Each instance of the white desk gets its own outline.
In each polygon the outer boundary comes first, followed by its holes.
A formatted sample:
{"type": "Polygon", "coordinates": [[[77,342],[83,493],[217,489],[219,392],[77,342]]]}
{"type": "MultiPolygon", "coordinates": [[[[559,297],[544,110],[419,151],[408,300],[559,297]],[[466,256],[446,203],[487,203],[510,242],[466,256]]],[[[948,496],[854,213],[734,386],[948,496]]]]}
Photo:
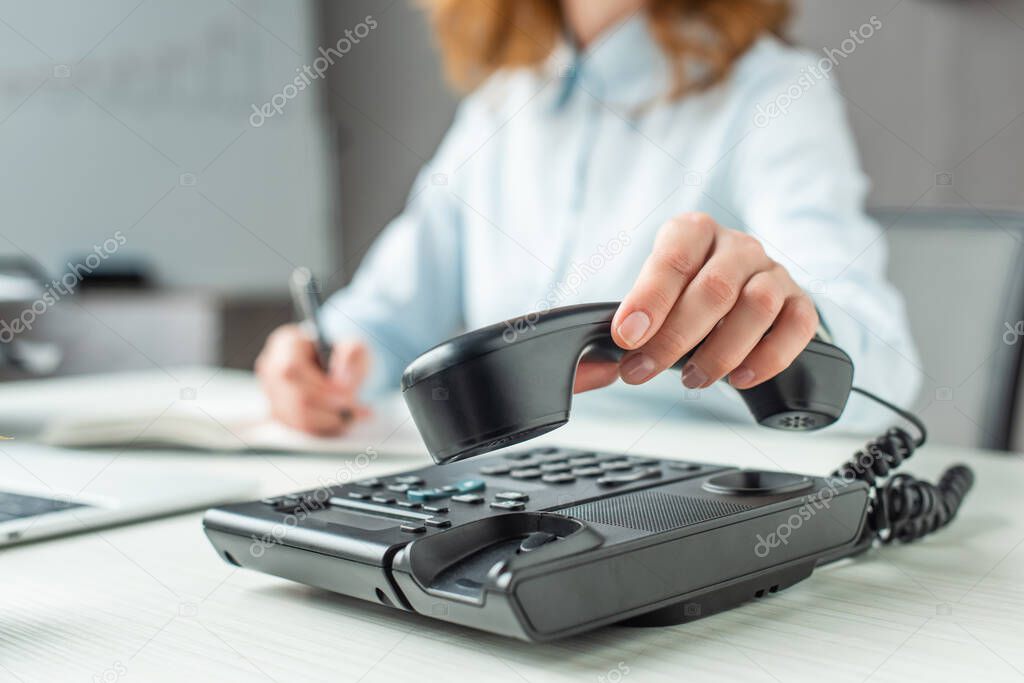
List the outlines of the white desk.
{"type": "MultiPolygon", "coordinates": [[[[1024,525],[1020,501],[1024,486],[1024,465],[1017,457],[928,446],[911,460],[907,470],[931,477],[956,460],[974,466],[978,481],[954,525],[916,545],[879,549],[858,560],[827,567],[793,588],[744,607],[681,626],[657,629],[609,628],[549,645],[523,643],[364,603],[228,566],[217,557],[203,535],[197,513],[0,551],[0,681],[120,680],[273,681],[602,681],[856,681],[1011,681],[1024,677],[1024,525]]],[[[825,474],[854,450],[858,441],[788,435],[755,428],[696,428],[653,419],[644,423],[591,424],[575,421],[544,441],[648,454],[825,474]]],[[[267,494],[308,487],[352,464],[350,458],[324,456],[171,454],[154,455],[174,467],[207,467],[259,477],[267,494]]],[[[424,455],[381,458],[365,471],[369,476],[423,464],[424,455]]],[[[229,380],[239,392],[252,390],[251,381],[232,373],[229,380]]],[[[11,398],[0,389],[0,408],[11,398]]]]}

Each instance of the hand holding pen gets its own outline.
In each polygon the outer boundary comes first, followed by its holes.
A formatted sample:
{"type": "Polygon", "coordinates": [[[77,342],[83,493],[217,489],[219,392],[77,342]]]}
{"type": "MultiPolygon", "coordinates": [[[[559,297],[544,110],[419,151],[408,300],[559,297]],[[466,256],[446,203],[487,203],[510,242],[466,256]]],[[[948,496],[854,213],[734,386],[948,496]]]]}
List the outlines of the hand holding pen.
{"type": "Polygon", "coordinates": [[[369,351],[360,341],[346,341],[331,345],[320,324],[319,316],[320,298],[319,288],[308,269],[298,268],[289,283],[300,323],[281,326],[270,335],[256,362],[256,372],[269,399],[272,416],[284,424],[309,433],[324,436],[333,436],[345,432],[353,422],[369,415],[369,409],[359,403],[358,394],[369,370],[369,351]]]}

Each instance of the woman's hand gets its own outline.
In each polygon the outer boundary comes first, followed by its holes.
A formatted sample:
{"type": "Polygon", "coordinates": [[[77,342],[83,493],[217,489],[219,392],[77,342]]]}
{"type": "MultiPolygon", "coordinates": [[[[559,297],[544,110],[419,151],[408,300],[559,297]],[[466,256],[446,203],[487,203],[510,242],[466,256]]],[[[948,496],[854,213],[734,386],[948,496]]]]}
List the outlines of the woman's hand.
{"type": "Polygon", "coordinates": [[[325,374],[318,365],[315,344],[297,325],[283,325],[270,334],[256,362],[256,373],[269,400],[272,417],[289,426],[310,433],[322,436],[338,435],[347,430],[355,420],[366,417],[370,410],[358,403],[358,392],[368,372],[369,362],[367,347],[359,342],[345,342],[334,345],[329,371],[325,374]]]}
{"type": "MultiPolygon", "coordinates": [[[[641,384],[669,367],[707,337],[682,370],[682,381],[687,388],[703,388],[728,375],[731,385],[742,390],[756,385],[785,370],[813,337],[819,324],[814,304],[782,266],[768,257],[759,241],[746,233],[721,227],[706,214],[688,213],[670,220],[660,229],[653,248],[632,288],[619,307],[612,321],[612,336],[617,345],[628,351],[618,364],[618,373],[626,383],[641,384]]],[[[608,363],[589,363],[577,373],[576,392],[610,384],[615,378],[608,363]]]]}

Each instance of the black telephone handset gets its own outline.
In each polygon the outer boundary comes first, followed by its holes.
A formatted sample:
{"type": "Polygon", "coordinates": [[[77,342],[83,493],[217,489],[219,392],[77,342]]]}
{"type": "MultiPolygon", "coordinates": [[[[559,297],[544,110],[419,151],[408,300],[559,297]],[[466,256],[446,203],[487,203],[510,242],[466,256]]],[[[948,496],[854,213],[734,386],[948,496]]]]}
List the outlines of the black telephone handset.
{"type": "MultiPolygon", "coordinates": [[[[432,457],[439,464],[457,461],[533,438],[565,424],[569,419],[576,368],[581,357],[617,359],[624,353],[611,339],[610,324],[619,303],[611,302],[569,306],[531,314],[463,334],[426,351],[407,367],[401,380],[404,399],[432,457]]],[[[757,422],[767,427],[799,431],[819,429],[837,421],[844,409],[852,387],[853,365],[848,355],[836,346],[815,337],[787,369],[769,381],[739,392],[757,422]]],[[[687,354],[674,367],[679,368],[689,358],[687,354]]]]}

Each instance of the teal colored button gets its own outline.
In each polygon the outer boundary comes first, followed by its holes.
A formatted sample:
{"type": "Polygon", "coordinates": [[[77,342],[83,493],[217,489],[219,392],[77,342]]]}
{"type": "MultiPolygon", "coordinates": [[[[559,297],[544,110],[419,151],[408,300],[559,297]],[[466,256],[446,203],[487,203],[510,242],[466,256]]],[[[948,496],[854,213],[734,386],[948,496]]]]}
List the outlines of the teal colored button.
{"type": "Polygon", "coordinates": [[[423,489],[407,490],[406,496],[409,501],[418,502],[423,502],[445,498],[452,495],[439,488],[433,488],[429,489],[423,489]]]}
{"type": "Polygon", "coordinates": [[[445,487],[438,487],[427,489],[411,489],[406,492],[406,496],[409,501],[418,502],[423,502],[447,498],[453,495],[477,492],[484,490],[487,484],[482,480],[476,479],[467,479],[445,487]]]}

